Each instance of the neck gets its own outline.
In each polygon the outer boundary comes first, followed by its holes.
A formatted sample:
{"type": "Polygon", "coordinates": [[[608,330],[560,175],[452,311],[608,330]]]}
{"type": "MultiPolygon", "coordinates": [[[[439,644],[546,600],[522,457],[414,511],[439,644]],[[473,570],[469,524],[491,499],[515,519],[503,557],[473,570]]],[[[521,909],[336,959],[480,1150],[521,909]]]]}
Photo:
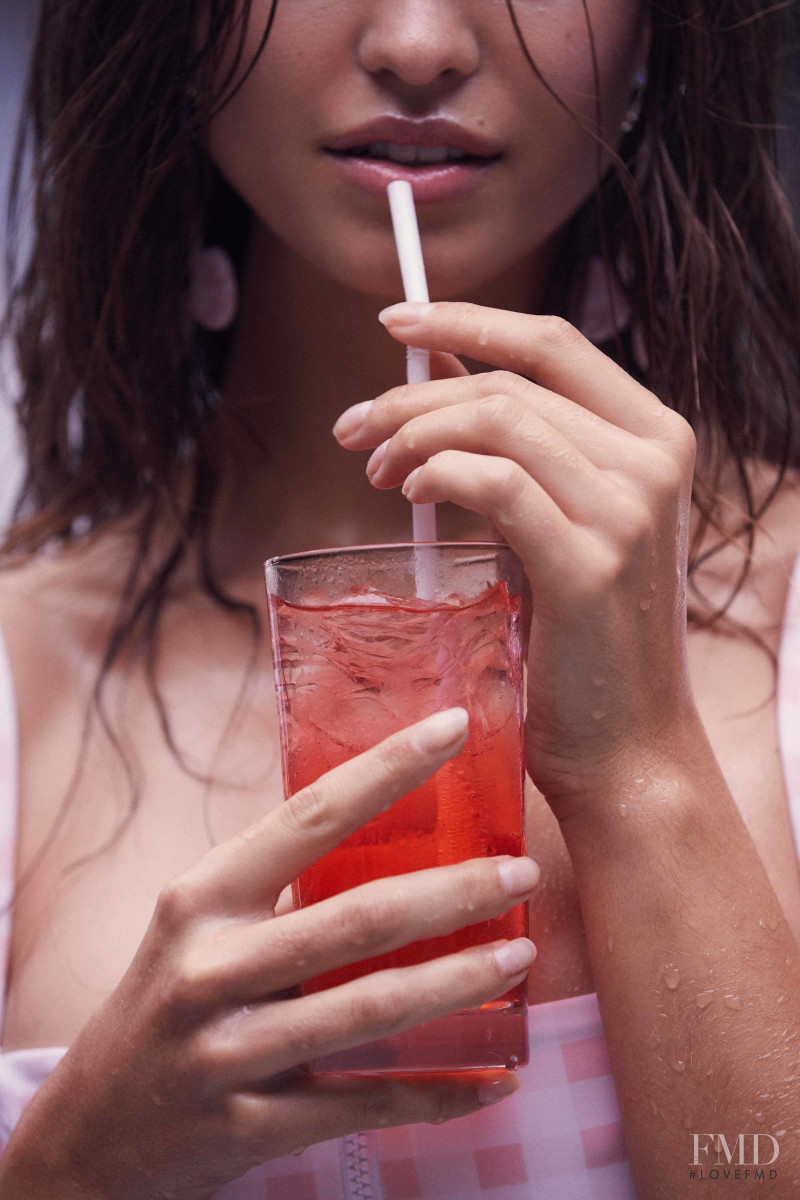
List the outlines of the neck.
{"type": "MultiPolygon", "coordinates": [[[[213,551],[219,572],[231,582],[249,575],[266,556],[328,546],[411,540],[411,508],[398,489],[381,493],[370,487],[364,471],[367,455],[344,451],[332,437],[331,428],[345,407],[376,396],[405,381],[405,348],[394,341],[376,319],[379,309],[400,299],[396,295],[378,296],[357,292],[320,272],[263,226],[256,226],[244,279],[234,347],[225,386],[221,415],[226,451],[213,551]],[[235,436],[244,427],[248,437],[235,436]]],[[[483,305],[517,311],[537,311],[544,293],[544,254],[522,260],[474,292],[458,297],[483,305]]],[[[443,538],[490,537],[488,522],[454,506],[440,505],[439,536],[443,538]]],[[[470,372],[490,369],[486,364],[463,360],[470,372]]]]}

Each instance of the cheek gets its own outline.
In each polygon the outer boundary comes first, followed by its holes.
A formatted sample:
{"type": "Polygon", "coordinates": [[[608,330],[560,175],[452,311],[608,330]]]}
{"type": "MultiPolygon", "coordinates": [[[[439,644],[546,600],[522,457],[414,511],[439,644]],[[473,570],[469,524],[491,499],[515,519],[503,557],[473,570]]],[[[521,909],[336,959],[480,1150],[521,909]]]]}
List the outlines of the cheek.
{"type": "MultiPolygon", "coordinates": [[[[587,0],[586,7],[578,0],[564,0],[564,4],[550,3],[537,26],[533,57],[547,83],[560,98],[595,129],[597,115],[596,96],[598,78],[603,139],[614,145],[619,141],[619,126],[627,108],[635,69],[646,61],[646,37],[644,12],[638,5],[621,0],[587,0]]],[[[562,118],[570,119],[561,109],[562,118]]]]}
{"type": "MultiPolygon", "coordinates": [[[[293,163],[319,137],[318,119],[319,96],[334,67],[338,43],[326,35],[324,15],[315,2],[314,37],[308,37],[308,23],[299,23],[285,0],[278,4],[269,37],[248,78],[209,128],[207,145],[213,161],[245,201],[266,220],[264,205],[280,206],[283,179],[292,174],[293,163]]],[[[254,0],[239,76],[255,56],[269,20],[271,0],[254,0]]],[[[311,6],[305,3],[302,11],[308,19],[311,6]]],[[[220,73],[230,65],[232,49],[220,73]]]]}
{"type": "MultiPolygon", "coordinates": [[[[596,12],[598,19],[593,22],[595,50],[600,86],[601,113],[604,139],[616,147],[620,140],[620,125],[628,109],[636,69],[646,65],[649,42],[649,32],[646,26],[644,12],[636,6],[621,5],[613,0],[595,0],[589,6],[590,17],[596,12]]],[[[590,80],[586,80],[584,86],[594,95],[595,88],[593,71],[590,80]]]]}
{"type": "Polygon", "coordinates": [[[645,60],[646,43],[643,14],[638,6],[614,0],[587,0],[586,10],[579,0],[549,0],[536,6],[536,16],[529,6],[519,29],[542,79],[527,84],[531,117],[527,123],[526,156],[529,166],[525,191],[526,202],[540,204],[548,222],[553,228],[579,207],[595,187],[598,178],[597,141],[586,129],[599,132],[604,142],[616,149],[622,137],[620,125],[628,109],[634,72],[645,60]],[[598,130],[597,83],[598,78],[601,126],[598,130]]]}

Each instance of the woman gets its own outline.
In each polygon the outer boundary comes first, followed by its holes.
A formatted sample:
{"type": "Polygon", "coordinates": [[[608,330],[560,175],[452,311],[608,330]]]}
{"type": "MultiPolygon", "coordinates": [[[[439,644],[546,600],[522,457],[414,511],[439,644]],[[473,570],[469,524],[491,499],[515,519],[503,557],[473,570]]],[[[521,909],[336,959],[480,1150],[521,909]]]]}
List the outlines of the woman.
{"type": "Polygon", "coordinates": [[[17,872],[1,1063],[8,1144],[0,1161],[2,1197],[401,1196],[545,1195],[684,1196],[689,1162],[707,1171],[740,1134],[768,1133],[779,1149],[772,1196],[790,1196],[799,1171],[796,1037],[800,1022],[800,883],[776,733],[773,667],[797,540],[797,248],[770,154],[782,15],[754,0],[723,6],[539,5],[417,0],[128,6],[44,2],[29,105],[36,176],[35,241],[10,310],[24,383],[20,411],[30,466],[0,596],[19,736],[17,872]],[[440,537],[505,539],[522,559],[534,597],[527,698],[528,859],[473,862],[345,894],[310,913],[291,914],[286,887],[298,871],[459,750],[465,730],[458,713],[402,731],[283,805],[260,565],[267,556],[321,546],[408,540],[409,500],[439,502],[440,537]],[[535,952],[526,939],[383,975],[307,1004],[291,989],[325,967],[414,939],[432,910],[442,932],[462,924],[466,899],[491,916],[528,897],[537,960],[529,976],[533,1058],[512,1101],[490,1110],[520,1079],[314,1081],[296,1069],[311,1056],[497,996],[525,975],[535,952]],[[458,147],[483,161],[439,170],[412,165],[433,307],[393,307],[401,289],[386,200],[367,159],[403,155],[385,144],[458,147]],[[404,343],[432,350],[433,381],[401,388],[404,343]]]}

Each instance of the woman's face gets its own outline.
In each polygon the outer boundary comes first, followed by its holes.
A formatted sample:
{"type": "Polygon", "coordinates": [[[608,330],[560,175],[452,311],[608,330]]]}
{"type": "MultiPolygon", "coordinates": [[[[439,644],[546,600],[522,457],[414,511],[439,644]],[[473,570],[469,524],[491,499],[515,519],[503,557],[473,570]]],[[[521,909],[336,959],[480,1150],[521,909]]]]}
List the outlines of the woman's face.
{"type": "MultiPolygon", "coordinates": [[[[387,198],[354,182],[344,161],[325,147],[372,119],[391,114],[414,121],[443,116],[481,137],[501,157],[468,173],[471,181],[462,193],[433,200],[418,196],[417,207],[431,298],[466,295],[544,245],[592,191],[597,179],[596,143],[553,97],[528,64],[503,0],[279,0],[269,39],[247,82],[213,123],[209,133],[209,152],[223,174],[266,227],[322,272],[359,291],[383,297],[398,292],[397,262],[387,198]]],[[[594,68],[583,0],[514,0],[514,11],[527,48],[545,81],[574,112],[592,125],[596,116],[594,68]]],[[[636,68],[644,63],[645,41],[640,0],[587,0],[599,76],[603,138],[618,145],[636,68]]],[[[254,0],[244,62],[254,53],[269,17],[271,0],[254,0]]]]}

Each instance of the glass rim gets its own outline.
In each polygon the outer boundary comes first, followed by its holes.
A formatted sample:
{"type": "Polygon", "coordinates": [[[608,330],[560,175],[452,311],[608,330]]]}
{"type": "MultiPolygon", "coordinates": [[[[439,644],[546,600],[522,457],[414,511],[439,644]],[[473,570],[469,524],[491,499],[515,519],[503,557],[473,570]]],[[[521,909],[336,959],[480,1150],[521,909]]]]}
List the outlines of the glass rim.
{"type": "Polygon", "coordinates": [[[328,548],[290,553],[269,558],[263,564],[264,568],[279,566],[284,563],[315,558],[374,551],[389,550],[405,551],[423,548],[432,548],[494,550],[512,550],[508,543],[489,541],[437,541],[430,542],[406,542],[359,545],[328,548]]]}

